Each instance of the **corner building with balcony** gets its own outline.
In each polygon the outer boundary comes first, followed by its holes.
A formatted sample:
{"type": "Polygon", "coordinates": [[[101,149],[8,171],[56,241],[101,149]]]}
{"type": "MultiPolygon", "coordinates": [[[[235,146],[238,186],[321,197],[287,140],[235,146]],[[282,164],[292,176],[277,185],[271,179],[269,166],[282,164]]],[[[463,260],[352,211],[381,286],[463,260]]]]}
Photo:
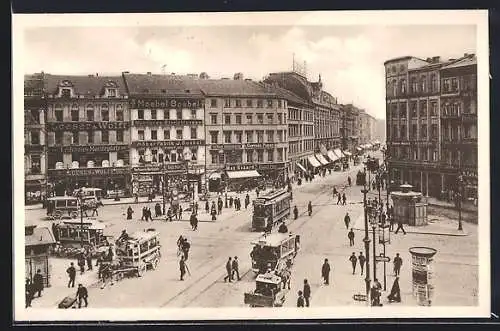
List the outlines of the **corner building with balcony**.
{"type": "Polygon", "coordinates": [[[79,187],[91,187],[102,188],[104,192],[113,191],[121,195],[127,195],[130,187],[129,149],[130,131],[130,119],[128,111],[128,101],[121,76],[101,76],[97,75],[79,76],[66,76],[45,74],[44,79],[46,86],[47,110],[47,121],[46,126],[47,136],[48,180],[57,196],[69,193],[79,187]]]}
{"type": "Polygon", "coordinates": [[[25,121],[24,138],[24,162],[25,184],[25,204],[39,203],[46,194],[46,178],[47,170],[46,147],[46,140],[45,121],[47,105],[44,93],[44,72],[38,74],[28,75],[24,77],[24,117],[25,121]]]}
{"type": "Polygon", "coordinates": [[[200,90],[180,77],[174,75],[134,74],[124,72],[123,77],[129,96],[129,107],[131,115],[131,131],[130,162],[132,169],[132,177],[133,194],[140,196],[146,196],[151,193],[158,194],[165,194],[164,187],[170,192],[191,192],[195,194],[203,192],[204,186],[205,141],[204,124],[203,96],[200,90]]]}
{"type": "MultiPolygon", "coordinates": [[[[408,182],[425,195],[440,198],[448,191],[457,188],[456,180],[462,166],[461,160],[465,160],[465,156],[458,151],[459,147],[471,147],[463,152],[470,157],[466,163],[471,165],[467,169],[472,170],[475,166],[477,179],[477,139],[464,140],[458,137],[464,131],[463,118],[467,118],[467,129],[471,137],[477,137],[476,101],[475,70],[474,55],[466,54],[461,58],[442,61],[437,57],[429,58],[425,60],[409,56],[385,61],[386,81],[386,125],[390,178],[398,184],[408,182]],[[464,103],[472,116],[463,116],[464,103]],[[463,78],[468,83],[467,92],[463,93],[464,87],[463,78]],[[460,72],[465,72],[462,78],[460,72]]],[[[469,171],[472,175],[475,171],[469,171]]]]}

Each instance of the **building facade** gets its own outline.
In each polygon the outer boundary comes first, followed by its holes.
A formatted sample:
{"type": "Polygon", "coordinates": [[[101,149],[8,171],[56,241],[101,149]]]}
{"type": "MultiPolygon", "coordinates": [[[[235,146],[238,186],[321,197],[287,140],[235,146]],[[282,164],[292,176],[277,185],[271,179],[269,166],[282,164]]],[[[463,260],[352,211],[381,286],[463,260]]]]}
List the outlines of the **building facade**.
{"type": "Polygon", "coordinates": [[[46,194],[46,176],[47,172],[46,143],[45,118],[47,109],[47,105],[44,93],[44,73],[25,76],[24,84],[24,128],[24,158],[25,190],[25,203],[39,203],[46,194]]]}
{"type": "Polygon", "coordinates": [[[360,125],[361,125],[360,114],[360,109],[352,104],[342,105],[342,113],[341,130],[340,128],[341,136],[341,145],[343,150],[352,151],[359,145],[360,125]]]}
{"type": "MultiPolygon", "coordinates": [[[[456,178],[459,171],[458,152],[456,146],[467,143],[459,139],[458,128],[462,120],[460,108],[463,110],[464,98],[468,98],[468,104],[476,105],[469,100],[475,97],[470,86],[466,94],[460,93],[457,82],[465,77],[457,76],[451,76],[464,69],[456,69],[457,64],[466,61],[475,55],[465,54],[463,58],[441,61],[439,57],[435,57],[424,60],[413,57],[404,57],[391,60],[385,63],[386,75],[386,119],[387,145],[389,153],[389,160],[390,178],[399,183],[408,182],[424,194],[436,197],[442,197],[444,192],[455,186],[456,178]],[[444,81],[443,74],[451,78],[446,78],[447,87],[443,87],[444,81]],[[446,138],[447,142],[442,141],[446,138]]],[[[470,68],[465,70],[469,76],[475,69],[475,64],[465,65],[470,68]]],[[[477,148],[477,141],[471,141],[468,146],[477,148]]],[[[471,158],[477,159],[477,154],[471,158]]]]}
{"type": "Polygon", "coordinates": [[[108,191],[118,191],[125,196],[129,187],[130,178],[129,159],[130,129],[130,118],[128,110],[128,104],[123,82],[120,76],[111,76],[105,77],[96,75],[80,76],[69,76],[45,75],[47,106],[47,152],[48,180],[57,195],[68,193],[79,187],[96,187],[108,191]]]}
{"type": "Polygon", "coordinates": [[[204,100],[201,91],[185,84],[183,79],[174,75],[167,75],[137,74],[123,73],[123,79],[127,88],[131,121],[130,161],[132,173],[133,195],[144,196],[151,194],[164,194],[164,188],[168,187],[169,191],[202,193],[204,186],[205,143],[204,124],[204,100]]]}

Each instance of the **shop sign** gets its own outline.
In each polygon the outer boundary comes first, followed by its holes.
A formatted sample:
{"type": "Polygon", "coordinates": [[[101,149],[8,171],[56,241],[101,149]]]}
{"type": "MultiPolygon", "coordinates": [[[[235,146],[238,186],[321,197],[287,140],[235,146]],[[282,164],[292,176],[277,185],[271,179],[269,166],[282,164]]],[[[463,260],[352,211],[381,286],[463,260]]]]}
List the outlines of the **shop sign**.
{"type": "Polygon", "coordinates": [[[273,170],[284,169],[285,165],[285,163],[279,163],[259,164],[249,163],[247,164],[230,164],[226,165],[226,170],[229,171],[236,171],[255,170],[273,170]]]}
{"type": "Polygon", "coordinates": [[[153,127],[162,126],[189,126],[202,125],[203,121],[200,119],[195,119],[177,120],[168,119],[164,120],[134,120],[132,125],[134,126],[141,127],[149,126],[153,127]]]}
{"type": "Polygon", "coordinates": [[[177,171],[182,172],[187,172],[187,165],[184,161],[180,163],[167,163],[162,165],[150,166],[136,167],[132,168],[133,173],[134,172],[144,173],[153,172],[173,172],[177,171]]]}
{"type": "Polygon", "coordinates": [[[239,171],[254,170],[256,169],[256,165],[251,163],[249,164],[234,164],[226,165],[226,170],[229,171],[239,171]]]}
{"type": "Polygon", "coordinates": [[[155,147],[167,147],[174,148],[181,147],[200,146],[204,144],[204,140],[196,139],[194,140],[180,140],[158,141],[134,141],[131,143],[132,147],[140,148],[155,147]]]}
{"type": "Polygon", "coordinates": [[[243,145],[241,144],[213,144],[209,146],[211,150],[222,150],[220,149],[229,150],[237,150],[242,149],[243,145]]]}
{"type": "Polygon", "coordinates": [[[107,130],[128,129],[130,126],[130,122],[66,122],[58,123],[50,122],[52,123],[47,123],[47,127],[48,131],[76,131],[99,130],[107,130]]]}
{"type": "Polygon", "coordinates": [[[48,148],[49,152],[53,152],[72,153],[74,152],[79,153],[107,152],[129,151],[129,146],[122,144],[123,145],[91,145],[69,146],[53,146],[48,148]]]}
{"type": "Polygon", "coordinates": [[[28,144],[24,146],[25,150],[25,151],[30,152],[42,152],[44,148],[44,145],[32,145],[28,144]]]}
{"type": "Polygon", "coordinates": [[[285,167],[285,163],[271,163],[269,164],[258,164],[258,170],[273,170],[284,169],[285,167]]]}
{"type": "Polygon", "coordinates": [[[87,168],[65,169],[49,169],[48,171],[49,177],[58,178],[66,176],[74,177],[83,176],[101,176],[122,175],[127,174],[131,171],[126,167],[113,167],[115,168],[109,167],[111,168],[87,168]]]}
{"type": "Polygon", "coordinates": [[[275,144],[276,143],[246,143],[245,146],[246,149],[257,149],[270,148],[274,148],[275,144]]]}
{"type": "Polygon", "coordinates": [[[146,99],[140,98],[131,98],[129,101],[129,107],[133,109],[160,109],[183,108],[189,108],[193,109],[202,107],[202,99],[169,98],[164,98],[158,99],[150,98],[146,99]]]}

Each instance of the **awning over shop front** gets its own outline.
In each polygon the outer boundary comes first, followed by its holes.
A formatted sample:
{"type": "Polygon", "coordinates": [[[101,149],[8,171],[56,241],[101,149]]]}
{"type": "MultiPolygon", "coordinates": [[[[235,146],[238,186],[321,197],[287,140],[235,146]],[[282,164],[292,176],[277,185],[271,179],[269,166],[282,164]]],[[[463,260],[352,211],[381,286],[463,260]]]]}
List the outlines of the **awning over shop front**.
{"type": "Polygon", "coordinates": [[[313,156],[315,155],[312,155],[308,157],[308,160],[311,165],[311,166],[316,167],[320,167],[321,165],[321,163],[313,156]]]}
{"type": "Polygon", "coordinates": [[[331,150],[329,150],[327,154],[327,155],[332,161],[333,162],[337,161],[340,158],[331,150]]]}
{"type": "Polygon", "coordinates": [[[298,161],[296,164],[303,172],[307,172],[307,171],[298,161]]]}
{"type": "Polygon", "coordinates": [[[352,154],[352,153],[346,150],[342,152],[347,156],[351,156],[352,154]]]}
{"type": "Polygon", "coordinates": [[[337,156],[339,158],[343,158],[344,156],[340,149],[334,149],[334,151],[333,151],[337,156]]]}
{"type": "Polygon", "coordinates": [[[319,162],[323,165],[328,165],[330,162],[327,161],[322,154],[317,154],[315,155],[319,162]]]}
{"type": "Polygon", "coordinates": [[[220,179],[221,177],[221,173],[217,172],[215,172],[209,175],[209,179],[220,179]]]}
{"type": "Polygon", "coordinates": [[[230,179],[249,178],[260,177],[260,174],[255,170],[248,170],[244,171],[227,171],[227,174],[230,179]]]}

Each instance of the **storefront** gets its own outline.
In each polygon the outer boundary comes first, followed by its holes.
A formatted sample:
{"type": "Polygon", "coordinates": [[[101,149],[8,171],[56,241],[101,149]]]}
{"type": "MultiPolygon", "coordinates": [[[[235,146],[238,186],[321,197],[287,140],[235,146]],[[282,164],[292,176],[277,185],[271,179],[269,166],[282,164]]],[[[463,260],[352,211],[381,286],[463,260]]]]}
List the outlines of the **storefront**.
{"type": "Polygon", "coordinates": [[[265,185],[266,187],[285,186],[287,179],[286,162],[281,162],[279,163],[247,164],[235,164],[227,165],[224,172],[223,179],[227,184],[228,190],[233,191],[240,191],[252,189],[260,185],[265,185]]]}
{"type": "Polygon", "coordinates": [[[46,183],[45,179],[25,179],[25,205],[41,203],[43,199],[46,194],[46,183]]]}
{"type": "Polygon", "coordinates": [[[166,182],[165,193],[172,191],[185,192],[190,191],[188,185],[188,173],[187,162],[180,162],[178,163],[170,163],[137,167],[132,168],[132,193],[141,196],[147,196],[150,194],[156,194],[160,195],[164,193],[163,188],[163,183],[166,182]]]}

